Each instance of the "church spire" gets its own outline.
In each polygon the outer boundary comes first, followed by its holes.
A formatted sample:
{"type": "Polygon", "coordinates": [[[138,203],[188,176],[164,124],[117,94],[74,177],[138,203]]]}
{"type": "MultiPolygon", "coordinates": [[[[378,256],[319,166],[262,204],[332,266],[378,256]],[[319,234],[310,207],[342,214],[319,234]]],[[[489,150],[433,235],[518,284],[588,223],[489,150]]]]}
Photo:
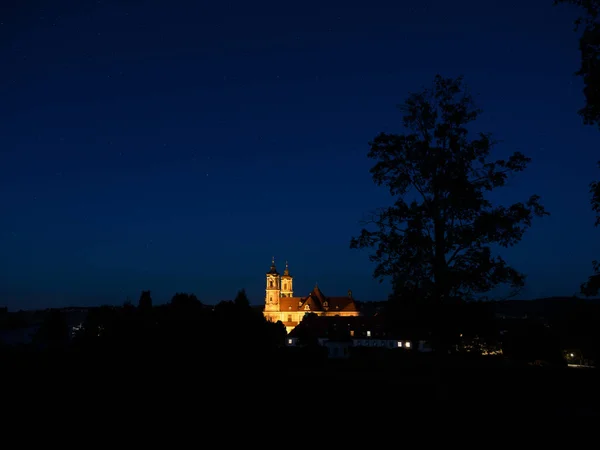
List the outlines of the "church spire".
{"type": "Polygon", "coordinates": [[[282,297],[293,297],[293,277],[290,275],[288,262],[286,261],[285,265],[285,269],[282,278],[281,276],[282,284],[282,289],[281,293],[282,297]]]}
{"type": "Polygon", "coordinates": [[[273,255],[272,259],[272,263],[270,269],[268,273],[273,274],[278,274],[275,264],[275,258],[273,255]]]}
{"type": "Polygon", "coordinates": [[[282,275],[286,276],[290,276],[289,272],[289,268],[288,263],[286,260],[284,274],[282,275]]]}

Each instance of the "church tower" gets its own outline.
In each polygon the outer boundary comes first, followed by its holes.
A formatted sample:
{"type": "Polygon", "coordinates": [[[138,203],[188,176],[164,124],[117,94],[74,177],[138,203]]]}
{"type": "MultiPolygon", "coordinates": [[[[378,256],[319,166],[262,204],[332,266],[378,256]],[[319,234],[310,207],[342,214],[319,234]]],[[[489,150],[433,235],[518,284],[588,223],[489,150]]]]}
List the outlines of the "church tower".
{"type": "Polygon", "coordinates": [[[285,268],[283,275],[281,277],[281,297],[293,297],[293,277],[290,275],[287,260],[285,268]]]}
{"type": "Polygon", "coordinates": [[[279,312],[279,302],[281,289],[280,284],[280,276],[275,266],[275,261],[273,256],[271,269],[266,274],[266,286],[265,309],[266,312],[279,312]]]}

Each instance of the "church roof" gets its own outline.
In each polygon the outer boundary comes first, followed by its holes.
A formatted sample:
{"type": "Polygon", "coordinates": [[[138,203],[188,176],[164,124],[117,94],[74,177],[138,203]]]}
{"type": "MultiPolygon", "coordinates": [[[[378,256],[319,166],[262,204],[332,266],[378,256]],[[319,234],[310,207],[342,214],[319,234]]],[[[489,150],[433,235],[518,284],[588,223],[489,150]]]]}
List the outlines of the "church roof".
{"type": "Polygon", "coordinates": [[[316,284],[315,286],[309,295],[309,298],[312,298],[319,302],[321,305],[325,302],[327,302],[326,298],[322,292],[318,287],[316,284]]]}
{"type": "Polygon", "coordinates": [[[353,298],[347,297],[328,297],[330,310],[349,311],[358,311],[357,306],[353,298]]]}
{"type": "Polygon", "coordinates": [[[280,312],[291,311],[319,311],[323,312],[327,311],[332,313],[338,311],[342,312],[359,311],[353,298],[349,297],[326,297],[316,285],[315,288],[311,291],[307,297],[282,297],[280,300],[280,312]]]}

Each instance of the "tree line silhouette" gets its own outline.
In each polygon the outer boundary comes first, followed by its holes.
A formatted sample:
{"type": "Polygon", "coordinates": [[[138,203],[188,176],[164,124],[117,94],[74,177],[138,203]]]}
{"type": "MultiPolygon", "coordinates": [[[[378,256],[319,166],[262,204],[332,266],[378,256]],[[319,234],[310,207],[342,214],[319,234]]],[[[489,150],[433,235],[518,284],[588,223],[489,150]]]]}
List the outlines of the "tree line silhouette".
{"type": "Polygon", "coordinates": [[[200,366],[225,367],[235,364],[268,362],[283,344],[286,332],[282,322],[274,323],[266,320],[260,310],[250,306],[246,293],[242,288],[233,301],[222,301],[215,306],[204,305],[194,294],[176,293],[167,304],[153,305],[150,291],[142,291],[137,306],[127,302],[121,306],[105,305],[90,309],[83,323],[73,329],[68,325],[64,311],[57,309],[50,310],[34,335],[32,343],[26,347],[28,351],[5,352],[8,359],[12,355],[25,371],[31,368],[29,363],[71,368],[74,364],[82,367],[104,369],[118,367],[122,369],[143,369],[157,364],[174,368],[188,367],[196,369],[200,366]],[[32,354],[43,358],[32,358],[27,360],[32,354]]]}

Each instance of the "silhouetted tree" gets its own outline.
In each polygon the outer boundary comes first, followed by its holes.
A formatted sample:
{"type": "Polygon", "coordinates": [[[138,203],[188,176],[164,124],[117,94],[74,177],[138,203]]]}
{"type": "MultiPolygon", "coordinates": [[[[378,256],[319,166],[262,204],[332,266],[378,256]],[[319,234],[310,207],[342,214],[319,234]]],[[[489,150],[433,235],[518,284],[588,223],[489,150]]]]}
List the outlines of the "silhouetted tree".
{"type": "Polygon", "coordinates": [[[259,357],[282,345],[286,334],[285,327],[280,323],[276,324],[267,321],[261,311],[251,308],[245,290],[241,289],[233,301],[221,301],[215,306],[213,317],[214,322],[213,329],[213,335],[218,343],[226,349],[225,353],[238,358],[259,357]]]}
{"type": "Polygon", "coordinates": [[[578,111],[583,119],[585,124],[600,126],[600,24],[599,20],[600,8],[600,0],[555,0],[554,5],[559,4],[566,3],[578,6],[582,8],[582,14],[575,22],[575,31],[582,30],[579,42],[579,46],[581,57],[580,68],[575,74],[582,77],[584,84],[585,105],[578,111]]]}
{"type": "Polygon", "coordinates": [[[236,314],[237,310],[236,304],[232,301],[223,300],[217,304],[214,308],[214,312],[216,317],[222,316],[228,318],[228,317],[236,314]]]}
{"type": "Polygon", "coordinates": [[[264,320],[264,335],[265,340],[263,344],[270,348],[281,347],[284,343],[287,333],[285,326],[281,321],[274,322],[270,322],[263,318],[264,320]]]}
{"type": "MultiPolygon", "coordinates": [[[[582,30],[579,42],[579,46],[581,57],[580,68],[575,74],[582,77],[584,84],[585,105],[578,111],[586,125],[595,125],[600,127],[600,0],[555,0],[554,5],[565,3],[580,6],[582,14],[575,20],[575,31],[582,30]]],[[[587,296],[596,296],[600,290],[600,261],[593,261],[593,273],[586,282],[581,285],[581,293],[587,296]]],[[[590,189],[592,209],[596,212],[596,226],[600,225],[600,184],[596,182],[591,182],[590,189]]]]}
{"type": "Polygon", "coordinates": [[[182,293],[176,293],[172,298],[170,302],[163,312],[162,316],[163,338],[175,353],[179,351],[183,352],[183,358],[193,348],[204,344],[208,331],[202,324],[204,317],[204,309],[202,303],[194,294],[182,293]]]}
{"type": "Polygon", "coordinates": [[[305,346],[314,347],[318,346],[319,328],[319,317],[314,313],[307,313],[296,327],[295,332],[298,339],[300,345],[305,346]]]}
{"type": "Polygon", "coordinates": [[[198,298],[194,294],[180,293],[176,293],[172,298],[170,304],[172,309],[183,314],[196,313],[200,311],[202,307],[202,304],[198,298]]]}
{"type": "Polygon", "coordinates": [[[152,309],[152,302],[151,293],[148,289],[148,291],[142,291],[138,304],[138,308],[145,311],[152,309]]]}
{"type": "Polygon", "coordinates": [[[235,305],[239,308],[241,308],[245,309],[250,307],[250,303],[246,293],[245,289],[241,289],[237,294],[235,299],[234,300],[235,305]]]}
{"type": "MultiPolygon", "coordinates": [[[[592,262],[594,273],[587,279],[589,280],[581,285],[581,293],[587,296],[596,296],[600,291],[600,261],[596,260],[592,262]]],[[[595,226],[600,225],[600,183],[596,181],[597,182],[592,182],[590,186],[591,202],[592,209],[596,214],[595,226]]]]}
{"type": "Polygon", "coordinates": [[[508,283],[516,289],[524,285],[524,275],[512,268],[499,256],[492,256],[491,245],[508,247],[518,243],[534,217],[547,215],[536,194],[524,202],[508,206],[493,206],[485,194],[505,185],[509,175],[524,170],[530,159],[516,151],[506,160],[489,161],[494,142],[490,134],[482,133],[469,140],[467,127],[481,112],[474,104],[472,96],[464,86],[462,78],[447,79],[437,75],[431,88],[418,93],[411,93],[401,108],[406,134],[379,134],[370,144],[369,157],[377,161],[371,170],[374,182],[387,187],[395,200],[393,206],[377,210],[369,222],[371,229],[363,229],[359,237],[351,238],[351,248],[375,248],[369,259],[377,263],[374,278],[392,277],[395,293],[409,297],[433,300],[435,304],[450,298],[467,298],[477,293],[485,293],[501,283],[508,283]]]}

